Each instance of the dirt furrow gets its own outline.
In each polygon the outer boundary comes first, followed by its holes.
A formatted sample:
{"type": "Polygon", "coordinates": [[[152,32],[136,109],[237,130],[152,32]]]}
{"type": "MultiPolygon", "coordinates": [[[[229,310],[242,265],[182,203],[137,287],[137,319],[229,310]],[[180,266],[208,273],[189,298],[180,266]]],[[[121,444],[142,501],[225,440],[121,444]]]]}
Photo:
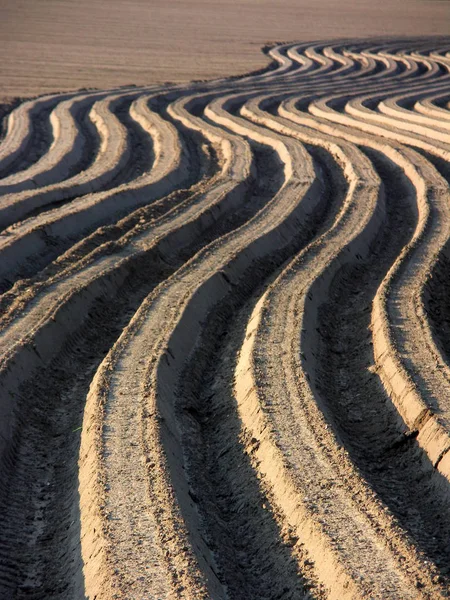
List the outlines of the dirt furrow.
{"type": "MultiPolygon", "coordinates": [[[[314,351],[309,344],[298,349],[298,339],[315,329],[314,320],[303,315],[310,305],[316,308],[322,296],[317,288],[324,290],[334,271],[314,281],[320,271],[320,248],[330,253],[335,264],[345,264],[368,252],[368,239],[372,239],[383,222],[381,203],[378,215],[367,221],[367,227],[373,227],[371,235],[357,237],[362,223],[354,230],[350,207],[347,219],[342,220],[328,236],[342,236],[353,229],[354,245],[359,244],[359,248],[346,253],[344,241],[332,245],[325,237],[299,256],[256,306],[249,324],[236,373],[236,390],[241,418],[256,442],[255,463],[299,541],[312,556],[316,569],[329,597],[399,597],[415,597],[416,587],[409,574],[396,563],[399,547],[393,551],[381,544],[383,534],[378,538],[384,519],[380,518],[383,513],[378,507],[378,527],[373,512],[371,493],[358,478],[327,426],[309,391],[314,384],[316,375],[314,351]],[[350,539],[346,533],[349,526],[355,534],[350,539]],[[341,473],[336,480],[332,473],[341,473]],[[361,504],[359,496],[366,497],[361,504]]],[[[353,188],[355,204],[362,202],[365,194],[363,186],[353,188]]]]}
{"type": "Polygon", "coordinates": [[[53,141],[45,154],[28,168],[1,180],[0,185],[0,193],[5,194],[10,194],[51,184],[67,178],[71,170],[79,171],[78,165],[82,163],[83,145],[85,141],[86,127],[82,125],[95,101],[111,95],[111,91],[94,94],[77,95],[57,103],[48,117],[52,128],[53,141]]]}
{"type": "Polygon", "coordinates": [[[8,115],[6,133],[0,144],[0,174],[2,178],[27,167],[28,162],[38,158],[40,153],[43,154],[50,143],[50,128],[46,121],[55,103],[71,96],[69,93],[63,96],[59,95],[47,96],[22,103],[8,115]],[[40,146],[40,137],[43,133],[44,138],[40,146]],[[39,127],[39,122],[43,124],[39,127]]]}
{"type": "MultiPolygon", "coordinates": [[[[4,292],[9,288],[15,279],[28,277],[61,254],[69,247],[99,227],[113,223],[140,206],[148,204],[164,196],[183,184],[191,182],[188,167],[190,158],[186,151],[186,146],[172,125],[149,111],[145,114],[148,119],[148,128],[155,137],[155,142],[160,148],[156,151],[160,162],[130,185],[124,184],[112,190],[84,196],[48,213],[44,213],[4,232],[4,242],[0,246],[0,252],[3,258],[2,271],[4,292]],[[166,156],[163,149],[167,146],[173,148],[172,154],[166,156]]],[[[193,168],[193,175],[197,175],[198,169],[193,168]]],[[[197,151],[193,157],[199,162],[197,158],[197,151]]]]}
{"type": "MultiPolygon", "coordinates": [[[[335,133],[378,150],[387,155],[402,168],[416,189],[419,218],[416,231],[410,245],[399,258],[374,305],[374,338],[376,359],[384,382],[394,403],[411,430],[419,430],[418,441],[441,472],[445,474],[448,470],[447,461],[441,461],[448,447],[448,429],[444,413],[436,412],[436,397],[440,396],[444,408],[447,401],[446,367],[432,338],[429,324],[424,307],[423,296],[429,272],[438,259],[448,235],[447,202],[448,186],[429,162],[422,160],[419,155],[400,145],[392,142],[380,144],[378,138],[371,134],[378,132],[379,126],[370,124],[336,113],[330,109],[325,112],[332,121],[345,122],[347,126],[328,124],[324,118],[309,119],[308,115],[302,115],[293,108],[294,100],[280,108],[282,114],[302,123],[310,122],[322,131],[335,133]],[[351,126],[371,132],[361,137],[351,126]],[[437,369],[429,367],[436,364],[442,365],[437,369]]],[[[393,134],[387,130],[382,129],[387,137],[393,134]]],[[[411,143],[417,142],[414,138],[405,138],[411,143]]]]}
{"type": "Polygon", "coordinates": [[[310,350],[317,356],[316,386],[322,406],[350,457],[380,498],[389,508],[416,545],[434,564],[441,575],[433,575],[436,582],[449,586],[447,567],[448,563],[447,546],[450,503],[447,483],[420,449],[416,439],[417,432],[409,429],[399,416],[377,374],[371,338],[371,310],[373,299],[381,282],[403,247],[407,244],[414,229],[415,214],[411,211],[408,184],[402,190],[402,175],[381,157],[369,152],[381,175],[386,189],[387,220],[383,233],[373,246],[369,260],[351,268],[344,268],[335,277],[330,288],[329,299],[320,307],[318,318],[319,340],[310,350]]]}
{"type": "MultiPolygon", "coordinates": [[[[100,282],[93,282],[77,292],[78,298],[68,299],[66,307],[62,306],[52,319],[54,330],[59,329],[62,335],[70,320],[71,324],[66,331],[66,338],[61,337],[58,352],[44,356],[38,338],[34,336],[38,363],[44,361],[40,369],[33,369],[29,360],[25,359],[28,375],[23,376],[25,382],[17,392],[19,404],[29,405],[29,391],[35,390],[32,396],[37,402],[22,411],[36,410],[37,415],[43,414],[42,403],[55,402],[55,410],[51,419],[33,417],[29,422],[30,431],[17,431],[7,452],[11,456],[4,467],[4,521],[9,524],[4,537],[5,572],[10,574],[3,581],[4,593],[17,588],[18,582],[28,581],[23,592],[46,598],[51,588],[56,597],[79,597],[81,569],[79,558],[79,520],[72,518],[77,514],[78,500],[76,488],[76,462],[78,458],[79,420],[91,374],[146,294],[184,260],[209,240],[246,220],[265,200],[261,187],[261,197],[240,212],[205,230],[200,238],[193,238],[189,247],[176,257],[165,251],[165,260],[151,260],[145,255],[134,263],[113,271],[100,282]],[[40,492],[36,495],[30,485],[46,490],[47,480],[51,480],[52,490],[59,489],[54,479],[56,471],[59,477],[58,481],[65,481],[64,493],[47,495],[42,501],[40,492]],[[18,505],[33,516],[27,531],[23,531],[18,505]],[[56,551],[61,552],[61,559],[50,571],[47,562],[56,551]],[[66,440],[54,431],[64,430],[73,442],[68,451],[66,440]],[[89,303],[88,313],[75,315],[81,305],[89,303]],[[58,531],[54,531],[54,514],[60,514],[58,531]],[[66,403],[64,410],[56,410],[63,396],[66,403]],[[60,382],[57,388],[53,384],[54,378],[60,382]],[[47,584],[41,582],[45,573],[47,584]]],[[[262,171],[260,175],[261,185],[270,190],[274,184],[266,182],[267,174],[272,172],[264,154],[257,163],[262,171]]],[[[273,181],[277,182],[277,174],[273,172],[273,181]]],[[[4,381],[3,390],[9,385],[4,381]]],[[[24,347],[20,352],[28,354],[24,347]]]]}
{"type": "MultiPolygon", "coordinates": [[[[54,168],[58,173],[67,169],[67,177],[62,177],[62,181],[40,187],[18,193],[5,193],[2,197],[0,205],[0,223],[2,228],[65,203],[84,194],[113,187],[112,181],[127,171],[127,164],[132,162],[132,156],[127,149],[133,145],[131,140],[126,140],[125,132],[133,136],[134,122],[129,133],[128,128],[123,129],[113,110],[116,106],[120,109],[122,103],[129,104],[127,97],[114,101],[114,96],[109,94],[105,100],[94,102],[94,106],[88,107],[84,122],[80,127],[89,142],[81,147],[81,139],[76,149],[81,157],[74,170],[74,165],[67,165],[63,157],[61,166],[58,162],[54,168]],[[106,103],[111,110],[109,115],[102,104],[106,103]],[[99,112],[103,113],[99,119],[99,112]]],[[[59,156],[53,157],[51,149],[43,159],[48,162],[54,159],[59,160],[59,156]]],[[[35,177],[29,187],[35,188],[40,185],[39,177],[35,177]]]]}
{"type": "MultiPolygon", "coordinates": [[[[309,235],[308,228],[299,215],[312,210],[306,206],[315,203],[314,192],[299,202],[309,187],[291,186],[288,181],[275,199],[247,224],[202,251],[182,269],[156,289],[148,298],[100,372],[90,403],[93,408],[103,411],[106,401],[113,411],[113,417],[119,410],[119,420],[111,422],[120,424],[120,417],[127,408],[123,403],[129,396],[138,397],[146,391],[141,389],[141,373],[148,369],[164,368],[167,344],[173,349],[179,345],[168,340],[179,311],[190,311],[188,299],[201,295],[200,309],[205,318],[216,295],[226,295],[235,272],[240,282],[250,277],[252,264],[257,260],[258,252],[264,252],[267,236],[276,236],[277,244],[286,249],[293,244],[290,240],[299,226],[298,235],[309,235]],[[216,262],[216,255],[223,256],[222,260],[231,261],[223,275],[216,262]],[[157,352],[161,357],[156,362],[136,359],[157,352]],[[277,230],[288,227],[289,234],[278,235],[277,230]],[[135,365],[132,375],[127,367],[130,363],[135,365]],[[201,289],[201,294],[195,293],[196,288],[201,289]],[[300,199],[295,200],[295,189],[300,199]],[[123,382],[122,373],[128,378],[123,382]]],[[[142,477],[151,487],[146,511],[153,515],[155,530],[154,544],[168,543],[165,561],[169,564],[161,569],[169,575],[166,585],[171,585],[174,593],[182,597],[203,597],[205,591],[203,580],[207,578],[207,586],[215,597],[222,597],[225,591],[215,573],[211,552],[199,531],[198,518],[189,495],[184,477],[180,480],[181,471],[179,434],[173,428],[175,424],[170,417],[174,408],[171,403],[158,402],[153,409],[151,400],[145,400],[145,404],[129,418],[140,419],[142,407],[149,406],[149,431],[143,433],[144,454],[149,456],[149,464],[143,463],[144,471],[142,477]],[[168,454],[169,468],[160,450],[160,443],[151,432],[158,421],[157,413],[168,430],[164,430],[162,444],[168,454]],[[172,471],[172,482],[189,529],[188,534],[180,522],[179,509],[172,496],[171,485],[166,489],[168,468],[172,471]],[[144,474],[149,465],[152,470],[151,483],[144,474]],[[155,501],[160,508],[155,512],[155,501]]],[[[121,479],[117,477],[116,465],[122,455],[109,444],[109,434],[105,443],[116,458],[110,463],[105,457],[106,478],[113,482],[116,493],[109,496],[107,491],[100,492],[100,498],[106,493],[114,514],[122,511],[123,517],[114,528],[120,540],[124,539],[124,528],[129,528],[140,511],[135,504],[140,496],[134,494],[126,500],[127,504],[121,509],[126,497],[120,492],[121,479]]],[[[142,574],[142,583],[137,582],[132,586],[135,594],[145,585],[152,590],[151,575],[143,566],[153,560],[145,553],[148,557],[139,569],[142,574]]],[[[132,585],[129,579],[131,554],[123,546],[124,581],[114,578],[118,586],[132,585]]],[[[88,586],[91,593],[103,594],[100,574],[93,571],[88,586]]],[[[86,502],[87,514],[98,514],[98,490],[91,489],[91,504],[86,502]]],[[[92,458],[83,455],[82,472],[92,467],[92,458]]],[[[184,344],[194,344],[197,334],[184,336],[184,344]]],[[[86,435],[86,443],[92,453],[94,438],[86,435]]],[[[85,556],[90,570],[92,547],[85,556]]],[[[183,367],[183,354],[179,354],[177,370],[183,367]]],[[[147,388],[150,395],[160,389],[159,381],[157,387],[147,388]]],[[[276,259],[271,251],[271,260],[266,262],[266,270],[276,259]]],[[[176,385],[176,379],[169,375],[168,386],[176,385]]],[[[197,329],[200,325],[195,318],[191,325],[197,329]]],[[[99,535],[97,548],[105,543],[99,535]]],[[[97,469],[103,462],[100,455],[97,461],[97,469]]],[[[109,541],[113,553],[116,546],[109,541]]],[[[145,552],[153,552],[152,545],[145,552]]],[[[107,415],[107,425],[112,420],[107,415]]],[[[142,424],[147,430],[147,424],[143,420],[142,424]]],[[[109,552],[104,558],[107,563],[109,552]]],[[[117,549],[121,551],[121,543],[117,549]]]]}
{"type": "Polygon", "coordinates": [[[182,84],[72,92],[29,100],[13,108],[4,121],[0,152],[0,592],[2,598],[97,600],[151,598],[206,599],[431,599],[449,597],[450,475],[450,401],[449,204],[450,146],[448,134],[449,38],[379,38],[269,44],[263,50],[273,61],[267,68],[243,76],[182,84]]]}
{"type": "MultiPolygon", "coordinates": [[[[208,545],[217,564],[217,571],[229,598],[279,598],[324,597],[306,548],[295,547],[297,538],[273,504],[271,496],[261,484],[253,463],[253,455],[258,443],[240,422],[234,390],[234,373],[249,313],[260,294],[261,285],[247,281],[242,292],[236,284],[232,297],[217,305],[203,326],[201,336],[180,377],[176,414],[180,424],[191,497],[200,513],[208,545]],[[251,293],[250,301],[245,299],[251,293]]],[[[315,235],[329,225],[340,208],[345,194],[345,183],[338,173],[329,169],[330,156],[308,148],[317,158],[326,187],[324,191],[327,202],[326,212],[310,234],[315,235]]],[[[268,268],[260,264],[258,271],[259,279],[267,285],[268,268]]]]}

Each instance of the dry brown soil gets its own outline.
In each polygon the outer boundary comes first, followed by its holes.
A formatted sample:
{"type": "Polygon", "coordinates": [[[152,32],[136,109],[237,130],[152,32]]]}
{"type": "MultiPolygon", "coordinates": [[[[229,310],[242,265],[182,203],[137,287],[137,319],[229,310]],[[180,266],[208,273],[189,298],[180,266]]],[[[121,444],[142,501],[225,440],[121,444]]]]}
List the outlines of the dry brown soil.
{"type": "Polygon", "coordinates": [[[267,61],[259,49],[268,41],[308,40],[375,35],[446,35],[450,26],[450,3],[446,0],[319,0],[108,0],[0,0],[0,97],[27,96],[46,92],[89,87],[109,88],[126,84],[146,84],[165,81],[185,81],[243,73],[266,66],[267,61]]]}

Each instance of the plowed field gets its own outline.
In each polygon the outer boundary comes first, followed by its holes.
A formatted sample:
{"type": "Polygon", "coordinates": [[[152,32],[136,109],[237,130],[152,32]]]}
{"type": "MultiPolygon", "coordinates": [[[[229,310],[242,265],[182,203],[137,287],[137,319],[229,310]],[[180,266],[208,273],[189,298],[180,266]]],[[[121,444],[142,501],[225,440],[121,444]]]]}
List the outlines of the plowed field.
{"type": "Polygon", "coordinates": [[[272,45],[269,68],[243,76],[210,81],[51,94],[22,102],[3,116],[0,160],[0,599],[115,599],[430,599],[450,597],[450,38],[394,39],[385,38],[272,45]]]}

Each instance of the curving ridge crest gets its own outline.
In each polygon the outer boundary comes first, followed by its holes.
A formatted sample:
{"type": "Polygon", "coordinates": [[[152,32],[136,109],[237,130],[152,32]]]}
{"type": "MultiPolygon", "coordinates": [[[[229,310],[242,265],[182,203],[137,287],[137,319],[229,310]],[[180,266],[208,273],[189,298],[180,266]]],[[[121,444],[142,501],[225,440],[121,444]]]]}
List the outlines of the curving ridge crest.
{"type": "Polygon", "coordinates": [[[269,599],[446,598],[450,590],[450,38],[380,39],[278,44],[267,50],[273,63],[263,72],[208,82],[57,94],[23,102],[5,118],[0,155],[0,598],[92,598],[269,599]]]}

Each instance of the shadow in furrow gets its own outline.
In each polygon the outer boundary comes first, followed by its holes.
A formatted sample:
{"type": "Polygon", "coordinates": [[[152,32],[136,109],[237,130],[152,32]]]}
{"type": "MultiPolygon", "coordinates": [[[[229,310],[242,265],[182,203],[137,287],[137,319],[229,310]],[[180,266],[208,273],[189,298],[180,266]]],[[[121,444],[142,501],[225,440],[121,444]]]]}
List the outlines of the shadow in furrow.
{"type": "Polygon", "coordinates": [[[346,187],[339,172],[326,168],[330,157],[313,149],[316,166],[325,182],[323,208],[312,216],[304,235],[292,241],[291,246],[253,267],[244,280],[215,310],[206,322],[196,349],[180,379],[182,383],[177,393],[177,414],[184,434],[183,443],[191,498],[197,507],[205,528],[204,537],[216,560],[219,570],[217,576],[226,589],[229,597],[236,600],[319,598],[325,597],[324,591],[314,578],[312,563],[288,526],[278,524],[284,521],[257,476],[257,465],[251,457],[257,447],[256,442],[242,427],[233,390],[235,366],[251,312],[255,304],[268,285],[291,256],[322,231],[332,220],[345,196],[346,187]]]}
{"type": "Polygon", "coordinates": [[[416,544],[436,565],[440,573],[438,577],[450,585],[450,503],[446,492],[447,482],[435,469],[416,441],[417,432],[407,431],[375,372],[370,325],[372,303],[378,288],[390,267],[410,238],[414,224],[414,218],[406,200],[409,193],[403,174],[378,153],[365,149],[384,182],[386,193],[387,219],[383,232],[375,244],[369,262],[340,270],[332,283],[329,299],[319,310],[319,326],[320,340],[316,349],[318,364],[316,385],[324,411],[355,464],[380,498],[387,506],[416,544]]]}
{"type": "Polygon", "coordinates": [[[190,496],[200,511],[206,531],[205,539],[215,557],[218,567],[217,576],[226,589],[229,599],[256,600],[318,598],[323,597],[314,575],[307,553],[297,546],[297,539],[288,526],[280,526],[281,517],[265,492],[257,475],[252,455],[258,444],[247,431],[243,430],[234,395],[234,373],[240,348],[243,344],[247,322],[257,297],[237,313],[221,310],[206,324],[203,337],[205,341],[195,355],[183,378],[186,383],[178,392],[184,401],[179,416],[184,431],[187,462],[191,488],[190,496]],[[205,340],[215,340],[215,345],[205,340]]]}
{"type": "Polygon", "coordinates": [[[277,175],[271,183],[265,179],[265,173],[278,173],[278,162],[271,166],[274,156],[261,148],[256,151],[256,178],[264,187],[255,186],[262,195],[253,203],[255,187],[243,200],[243,209],[234,214],[228,214],[181,252],[174,249],[174,256],[169,267],[156,256],[141,256],[128,265],[124,280],[112,274],[95,287],[110,290],[93,296],[90,288],[82,293],[84,305],[90,308],[83,324],[76,333],[68,337],[57,357],[46,363],[21,386],[17,399],[18,426],[15,431],[14,445],[7,462],[1,466],[0,484],[0,598],[31,598],[38,600],[80,600],[84,595],[81,554],[78,485],[78,461],[81,425],[85,401],[92,377],[105,355],[118,338],[145,297],[159,284],[204,246],[214,239],[240,225],[272,197],[283,182],[277,175]]]}
{"type": "Polygon", "coordinates": [[[20,416],[15,443],[16,452],[9,466],[9,472],[2,478],[0,527],[2,532],[0,575],[0,595],[4,597],[65,600],[71,598],[78,600],[84,596],[81,554],[77,463],[78,459],[84,404],[92,377],[101,361],[119,336],[142,299],[168,273],[148,266],[139,273],[130,274],[122,288],[109,297],[97,299],[90,308],[88,318],[75,335],[69,337],[58,356],[21,387],[17,411],[20,416]],[[9,578],[4,578],[5,571],[9,571],[9,578]]]}
{"type": "MultiPolygon", "coordinates": [[[[49,148],[52,142],[53,137],[52,128],[50,122],[50,114],[54,108],[54,105],[41,111],[32,117],[32,122],[33,132],[27,145],[26,152],[21,154],[5,168],[0,168],[0,179],[10,176],[23,171],[42,158],[49,148]]],[[[55,97],[55,106],[58,100],[55,97]]]]}
{"type": "MultiPolygon", "coordinates": [[[[130,117],[129,112],[132,101],[128,98],[123,101],[112,111],[125,128],[127,139],[126,143],[130,150],[128,159],[119,172],[108,182],[103,185],[99,191],[104,192],[133,181],[145,172],[149,171],[154,161],[153,142],[151,136],[143,130],[140,124],[136,122],[130,117]]],[[[67,180],[92,166],[96,159],[100,145],[99,133],[95,134],[89,130],[94,127],[92,123],[90,127],[84,124],[84,119],[93,107],[89,106],[77,117],[77,123],[83,134],[84,144],[82,155],[79,161],[73,165],[65,180],[67,180]]],[[[83,195],[76,192],[62,198],[35,208],[26,214],[26,220],[44,213],[49,213],[55,209],[68,204],[83,195]]]]}
{"type": "MultiPolygon", "coordinates": [[[[434,337],[446,363],[450,366],[450,240],[448,240],[441,250],[427,282],[423,299],[429,321],[434,337]]],[[[450,183],[450,164],[443,159],[422,151],[421,153],[429,160],[446,180],[450,183]]],[[[439,407],[435,403],[432,410],[439,415],[439,407]]]]}
{"type": "MultiPolygon", "coordinates": [[[[113,213],[113,218],[106,208],[103,225],[97,221],[94,225],[87,225],[83,230],[71,235],[63,236],[53,236],[46,231],[45,225],[40,228],[37,233],[45,242],[45,249],[38,254],[29,256],[11,270],[7,277],[0,278],[0,294],[4,294],[10,290],[17,281],[30,279],[38,274],[59,257],[77,244],[83,244],[83,238],[87,237],[91,238],[94,232],[99,232],[102,238],[107,229],[112,229],[116,224],[120,228],[122,224],[121,220],[138,213],[143,207],[131,209],[126,208],[120,212],[113,213]]],[[[204,139],[199,135],[186,129],[182,126],[177,127],[187,146],[195,149],[189,158],[190,170],[190,180],[182,185],[194,185],[200,180],[195,178],[210,175],[213,170],[217,168],[217,160],[215,154],[209,150],[201,153],[198,148],[203,147],[204,139]]],[[[155,198],[144,207],[151,208],[159,199],[155,198]]],[[[111,190],[111,197],[121,194],[120,187],[118,191],[111,190]]],[[[78,196],[66,199],[60,204],[67,204],[78,196]]],[[[47,213],[48,206],[37,212],[47,213]]],[[[177,192],[177,186],[174,187],[177,192]]]]}
{"type": "Polygon", "coordinates": [[[6,134],[8,125],[8,119],[11,112],[25,100],[22,98],[13,98],[9,99],[1,99],[4,100],[0,104],[0,142],[2,142],[6,134]]]}
{"type": "MultiPolygon", "coordinates": [[[[87,125],[86,122],[88,115],[92,108],[91,104],[79,113],[77,120],[77,127],[81,130],[83,141],[83,149],[80,159],[72,165],[63,181],[66,181],[90,168],[94,163],[100,147],[100,139],[97,133],[93,131],[95,128],[93,124],[87,125]]],[[[81,196],[77,193],[52,201],[27,212],[21,220],[33,218],[45,212],[49,212],[68,203],[81,196]]],[[[63,182],[56,181],[55,184],[63,182]]]]}
{"type": "Polygon", "coordinates": [[[69,179],[86,170],[93,164],[100,148],[100,139],[97,133],[95,131],[94,133],[95,127],[92,122],[88,124],[88,115],[92,108],[92,103],[83,109],[77,116],[76,121],[78,129],[80,130],[83,138],[83,151],[79,160],[72,165],[65,179],[69,179]]]}
{"type": "Polygon", "coordinates": [[[129,112],[132,101],[128,100],[125,104],[121,105],[120,109],[115,111],[117,117],[125,127],[127,134],[127,144],[130,149],[130,154],[125,166],[106,186],[102,187],[102,191],[111,190],[115,187],[131,182],[144,173],[150,171],[154,160],[153,142],[152,138],[147,132],[143,130],[142,126],[131,118],[129,112]]]}

